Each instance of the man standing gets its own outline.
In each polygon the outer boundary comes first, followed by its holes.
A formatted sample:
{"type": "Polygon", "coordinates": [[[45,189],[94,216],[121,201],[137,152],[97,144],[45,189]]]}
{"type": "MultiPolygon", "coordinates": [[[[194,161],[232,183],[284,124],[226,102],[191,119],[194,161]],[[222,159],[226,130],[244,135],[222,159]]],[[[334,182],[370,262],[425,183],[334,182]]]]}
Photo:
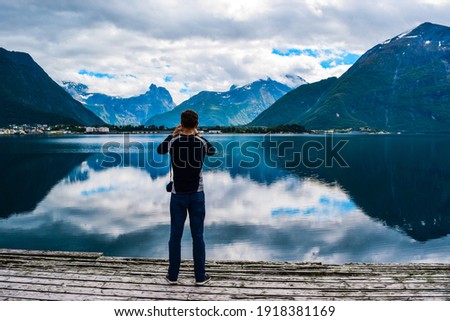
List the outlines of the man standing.
{"type": "Polygon", "coordinates": [[[173,181],[170,204],[171,228],[169,244],[169,269],[165,279],[171,284],[177,284],[181,260],[181,240],[183,233],[185,221],[188,213],[193,244],[193,250],[194,268],[196,285],[203,285],[210,281],[210,276],[205,273],[205,247],[203,236],[205,213],[205,198],[203,190],[202,167],[205,156],[215,154],[215,148],[204,138],[198,135],[197,129],[198,125],[198,114],[192,110],[186,110],[181,113],[181,124],[175,128],[174,132],[170,135],[158,146],[157,151],[160,154],[170,153],[173,172],[173,181]]]}

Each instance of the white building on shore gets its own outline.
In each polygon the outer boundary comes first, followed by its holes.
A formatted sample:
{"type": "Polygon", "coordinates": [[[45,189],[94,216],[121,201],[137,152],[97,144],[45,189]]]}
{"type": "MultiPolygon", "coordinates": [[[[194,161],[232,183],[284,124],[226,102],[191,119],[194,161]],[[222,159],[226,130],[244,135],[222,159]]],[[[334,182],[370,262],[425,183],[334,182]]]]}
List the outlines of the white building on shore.
{"type": "Polygon", "coordinates": [[[109,128],[107,127],[86,127],[86,133],[109,133],[109,128]]]}

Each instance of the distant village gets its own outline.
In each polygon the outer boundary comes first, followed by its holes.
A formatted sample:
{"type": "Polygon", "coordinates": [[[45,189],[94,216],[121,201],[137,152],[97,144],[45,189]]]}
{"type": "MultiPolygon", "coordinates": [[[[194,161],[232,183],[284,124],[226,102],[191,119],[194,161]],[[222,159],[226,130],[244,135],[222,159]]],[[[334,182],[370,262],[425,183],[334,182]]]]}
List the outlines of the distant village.
{"type": "MultiPolygon", "coordinates": [[[[169,133],[173,130],[163,127],[158,127],[152,126],[148,127],[142,126],[108,126],[110,127],[104,126],[95,127],[85,126],[63,125],[34,124],[36,125],[21,124],[23,125],[9,125],[4,128],[0,127],[0,135],[59,135],[82,134],[124,134],[128,133],[133,134],[146,134],[169,133]]],[[[223,132],[220,130],[214,129],[198,131],[201,133],[218,134],[223,132]]]]}
{"type": "MultiPolygon", "coordinates": [[[[41,124],[31,125],[24,124],[20,125],[10,125],[0,129],[0,135],[72,135],[89,134],[93,135],[104,134],[166,134],[171,133],[173,129],[167,128],[163,126],[158,127],[154,126],[99,126],[95,127],[87,126],[65,125],[53,125],[41,124]]],[[[242,134],[257,133],[261,134],[268,133],[295,134],[295,133],[324,134],[345,134],[356,133],[379,134],[391,134],[390,132],[373,130],[367,127],[363,127],[356,130],[350,128],[346,129],[325,130],[319,131],[318,130],[310,131],[299,125],[280,125],[282,126],[268,127],[227,126],[223,127],[218,126],[207,128],[207,127],[199,129],[199,134],[242,134]]]]}
{"type": "MultiPolygon", "coordinates": [[[[168,134],[172,132],[174,128],[168,128],[164,126],[130,126],[132,125],[120,126],[111,125],[103,126],[96,126],[56,125],[39,124],[33,125],[23,124],[21,125],[10,125],[5,128],[0,128],[0,135],[69,135],[92,134],[90,135],[107,134],[168,134]]],[[[198,129],[198,134],[244,134],[257,133],[261,134],[270,132],[273,133],[307,133],[304,127],[297,125],[282,125],[274,127],[258,127],[236,126],[225,126],[203,127],[198,129]]]]}
{"type": "Polygon", "coordinates": [[[55,125],[53,126],[45,124],[37,124],[33,125],[24,124],[20,125],[10,125],[4,128],[0,128],[0,135],[41,135],[45,134],[54,135],[69,134],[92,133],[109,133],[110,129],[107,127],[93,127],[77,126],[55,125]]]}

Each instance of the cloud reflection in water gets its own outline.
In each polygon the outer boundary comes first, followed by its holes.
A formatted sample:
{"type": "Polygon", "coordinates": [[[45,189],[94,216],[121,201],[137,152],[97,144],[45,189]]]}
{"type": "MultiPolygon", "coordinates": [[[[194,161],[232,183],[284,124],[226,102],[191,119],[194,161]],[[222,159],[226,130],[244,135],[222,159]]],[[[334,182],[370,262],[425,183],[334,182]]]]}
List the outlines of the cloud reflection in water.
{"type": "MultiPolygon", "coordinates": [[[[204,177],[207,206],[206,231],[207,259],[320,261],[331,263],[358,262],[449,261],[443,253],[448,250],[448,237],[424,243],[415,242],[405,235],[366,216],[354,203],[346,192],[336,184],[325,184],[317,180],[307,178],[301,179],[291,176],[281,178],[270,184],[261,184],[242,175],[231,176],[228,171],[205,171],[204,177]]],[[[168,212],[170,195],[164,189],[169,177],[163,176],[152,178],[145,170],[132,167],[115,167],[104,170],[95,170],[85,162],[76,170],[83,179],[66,179],[59,182],[33,212],[23,215],[15,215],[3,221],[0,227],[3,237],[11,237],[12,230],[19,243],[43,242],[43,231],[47,231],[48,243],[55,242],[53,249],[65,249],[72,242],[71,250],[89,250],[104,251],[107,255],[166,257],[170,217],[168,212]]],[[[183,241],[183,258],[191,258],[190,235],[187,227],[183,241]]]]}

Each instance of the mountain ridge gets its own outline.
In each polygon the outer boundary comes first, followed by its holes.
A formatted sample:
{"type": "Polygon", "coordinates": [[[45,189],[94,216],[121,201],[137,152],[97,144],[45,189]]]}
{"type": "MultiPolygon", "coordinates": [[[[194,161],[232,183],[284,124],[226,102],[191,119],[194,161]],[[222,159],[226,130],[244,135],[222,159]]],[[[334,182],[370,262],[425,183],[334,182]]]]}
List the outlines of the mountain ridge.
{"type": "Polygon", "coordinates": [[[173,127],[179,124],[180,113],[184,110],[188,109],[192,109],[198,112],[200,116],[200,123],[204,126],[225,126],[244,125],[251,121],[283,95],[292,90],[290,87],[267,77],[266,81],[261,79],[249,84],[240,87],[234,86],[230,87],[230,90],[224,92],[204,91],[198,93],[174,108],[172,111],[152,117],[145,124],[150,125],[173,127]]]}
{"type": "Polygon", "coordinates": [[[169,111],[175,107],[173,100],[168,90],[163,87],[159,87],[154,84],[150,85],[148,90],[144,93],[139,95],[126,98],[110,96],[105,94],[89,92],[89,88],[85,84],[63,81],[61,85],[68,92],[76,99],[82,103],[90,110],[107,123],[114,125],[133,125],[135,126],[142,125],[153,115],[169,111]]]}
{"type": "Polygon", "coordinates": [[[299,124],[311,130],[371,128],[375,130],[415,132],[420,131],[439,132],[450,131],[450,27],[426,22],[409,31],[401,33],[374,46],[365,53],[339,78],[328,78],[309,85],[302,77],[286,75],[286,80],[292,83],[291,87],[269,78],[238,87],[234,85],[224,92],[202,91],[176,106],[166,88],[152,84],[146,93],[128,98],[114,97],[97,93],[90,93],[87,85],[63,82],[64,90],[50,78],[29,54],[0,49],[0,124],[25,123],[65,123],[91,125],[101,125],[107,123],[118,125],[163,125],[170,127],[178,125],[180,112],[185,109],[193,109],[199,112],[202,126],[233,126],[237,125],[270,126],[289,124],[299,124]],[[300,87],[293,89],[296,83],[301,83],[300,87]]]}

